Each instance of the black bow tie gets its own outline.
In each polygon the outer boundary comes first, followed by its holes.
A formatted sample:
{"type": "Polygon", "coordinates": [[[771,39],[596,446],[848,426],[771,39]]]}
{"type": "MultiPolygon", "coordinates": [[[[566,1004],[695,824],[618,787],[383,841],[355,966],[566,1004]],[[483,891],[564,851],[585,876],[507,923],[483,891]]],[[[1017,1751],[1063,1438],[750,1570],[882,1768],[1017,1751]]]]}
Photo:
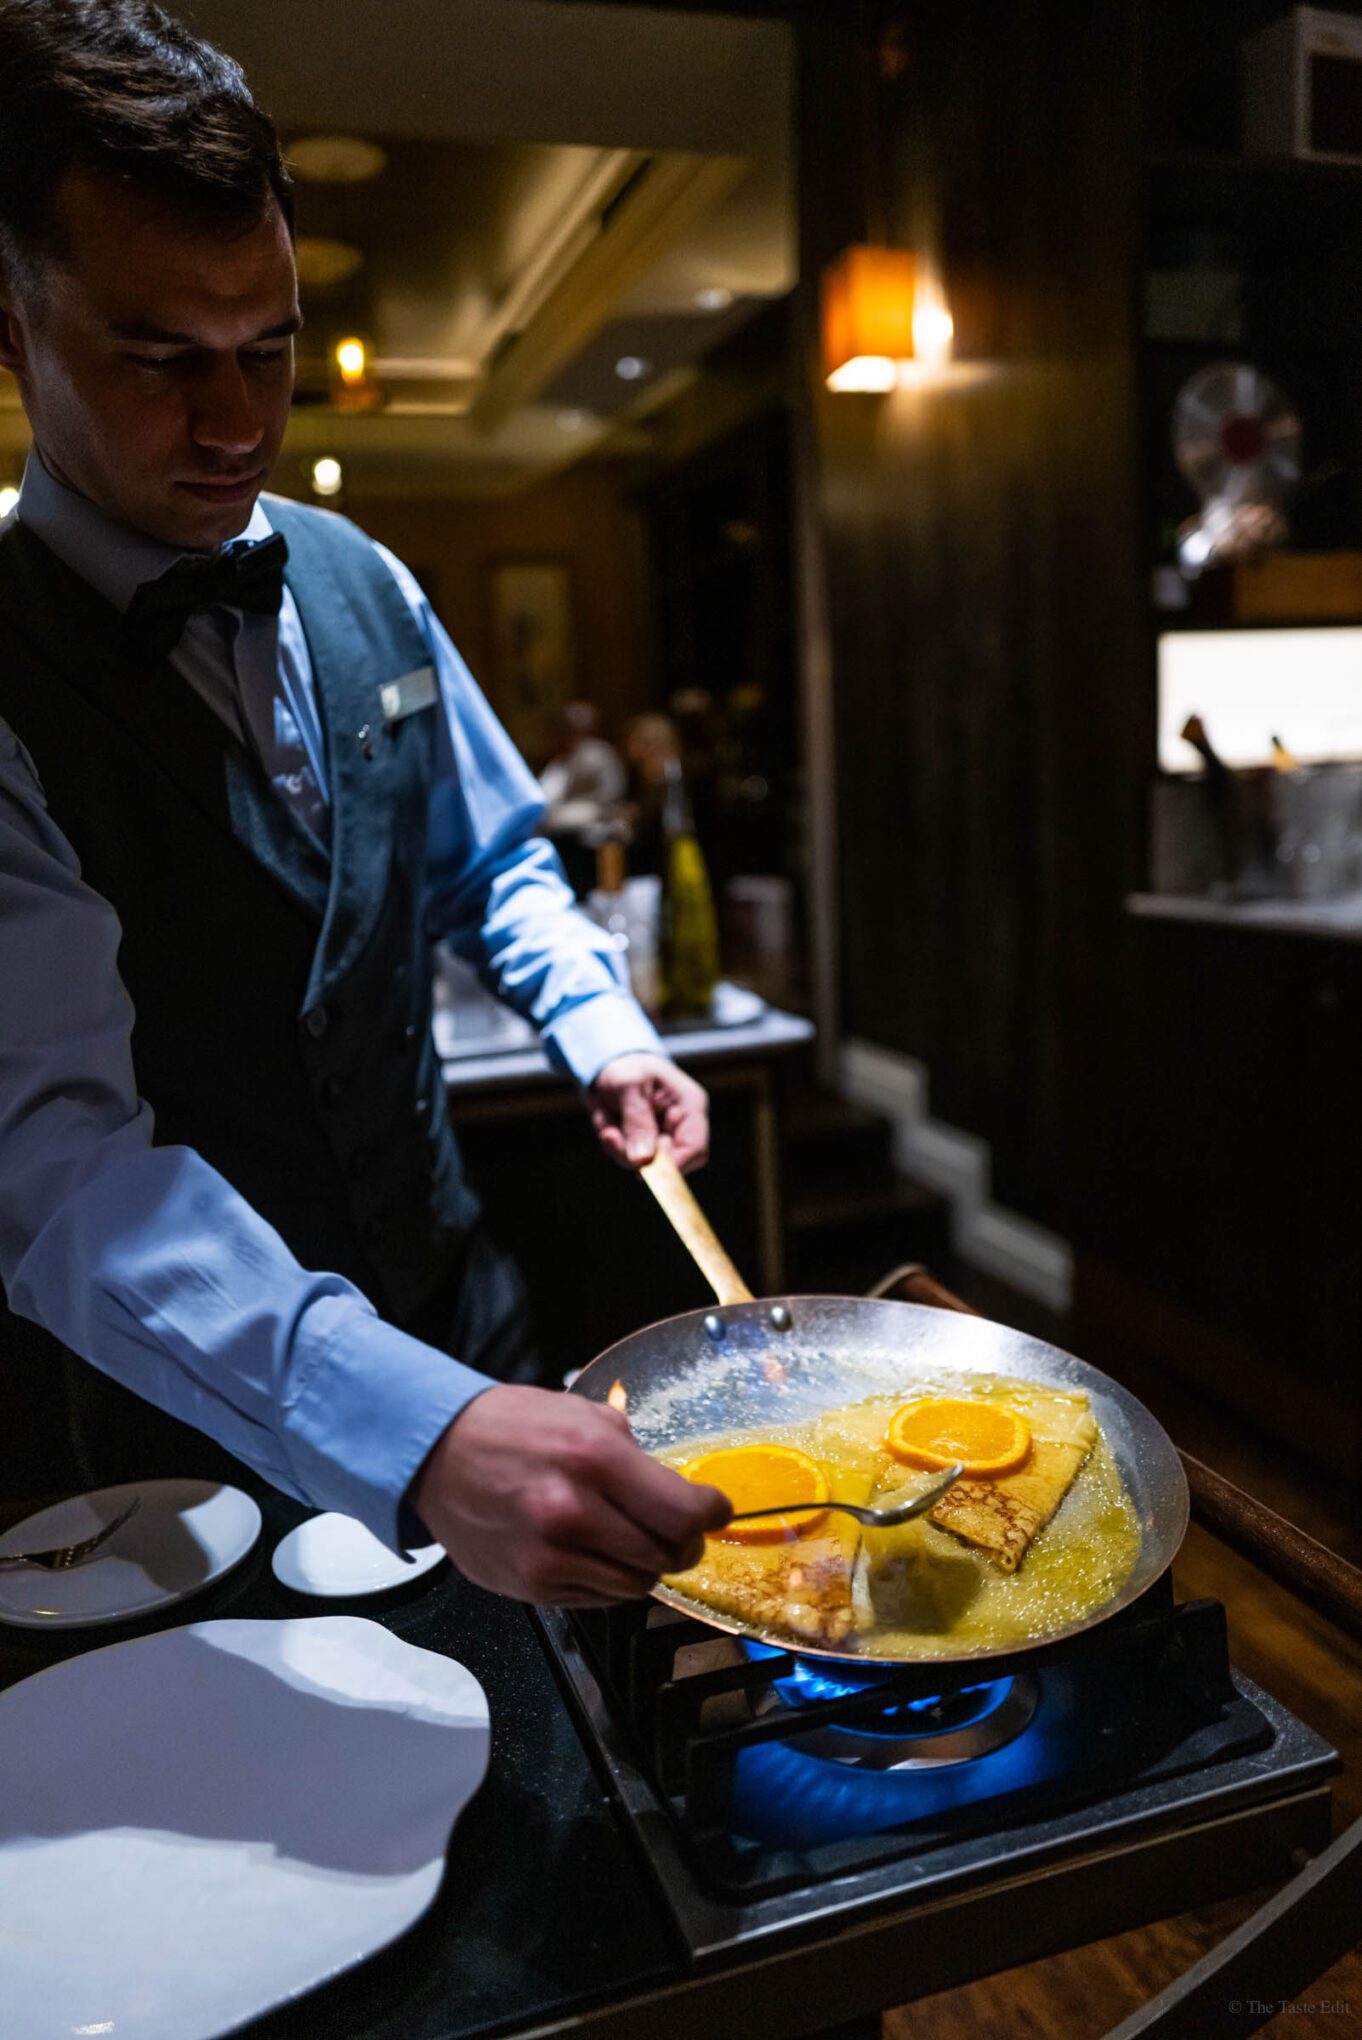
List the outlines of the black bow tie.
{"type": "Polygon", "coordinates": [[[190,616],[215,604],[277,616],[281,606],[288,547],[282,533],[257,542],[237,541],[213,557],[185,557],[157,579],[139,586],[126,613],[128,624],[146,649],[166,658],[177,646],[190,616]]]}

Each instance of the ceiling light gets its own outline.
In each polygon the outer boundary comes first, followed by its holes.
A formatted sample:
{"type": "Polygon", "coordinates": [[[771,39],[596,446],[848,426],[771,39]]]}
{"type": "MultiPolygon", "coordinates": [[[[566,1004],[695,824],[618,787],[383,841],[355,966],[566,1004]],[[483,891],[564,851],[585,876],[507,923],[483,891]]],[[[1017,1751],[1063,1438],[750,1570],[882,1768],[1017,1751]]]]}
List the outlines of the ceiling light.
{"type": "Polygon", "coordinates": [[[696,291],[694,301],[698,309],[705,312],[716,313],[727,309],[733,302],[734,294],[731,289],[721,286],[709,286],[696,291]]]}
{"type": "Polygon", "coordinates": [[[333,457],[323,455],[312,463],[310,473],[312,487],[317,494],[327,497],[338,495],[343,487],[344,476],[341,463],[333,457]]]}
{"type": "Polygon", "coordinates": [[[651,364],[643,358],[631,354],[627,354],[617,359],[615,366],[615,374],[621,379],[629,382],[640,380],[650,372],[651,364]]]}
{"type": "Polygon", "coordinates": [[[556,423],[563,432],[573,433],[581,430],[587,422],[587,415],[584,410],[573,408],[566,408],[558,411],[556,423]]]}
{"type": "Polygon", "coordinates": [[[385,169],[388,160],[385,152],[379,145],[359,137],[341,134],[302,136],[289,145],[285,152],[289,168],[304,181],[328,184],[354,184],[374,179],[385,169]]]}
{"type": "Polygon", "coordinates": [[[363,250],[349,243],[320,237],[300,236],[295,242],[295,255],[299,281],[303,286],[312,288],[331,286],[347,280],[363,266],[365,259],[363,250]]]}
{"type": "Polygon", "coordinates": [[[10,484],[0,489],[0,518],[7,517],[15,508],[19,499],[19,490],[10,484]]]}

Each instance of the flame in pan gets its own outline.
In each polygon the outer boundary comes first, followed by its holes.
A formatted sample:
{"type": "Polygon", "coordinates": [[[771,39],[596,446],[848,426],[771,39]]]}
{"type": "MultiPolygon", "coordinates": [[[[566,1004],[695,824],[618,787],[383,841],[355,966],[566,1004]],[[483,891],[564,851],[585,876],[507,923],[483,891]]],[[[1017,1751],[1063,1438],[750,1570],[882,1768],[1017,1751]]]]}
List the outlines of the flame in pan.
{"type": "Polygon", "coordinates": [[[626,1388],[621,1380],[616,1379],[609,1391],[606,1398],[607,1404],[621,1413],[627,1412],[628,1396],[626,1388]]]}

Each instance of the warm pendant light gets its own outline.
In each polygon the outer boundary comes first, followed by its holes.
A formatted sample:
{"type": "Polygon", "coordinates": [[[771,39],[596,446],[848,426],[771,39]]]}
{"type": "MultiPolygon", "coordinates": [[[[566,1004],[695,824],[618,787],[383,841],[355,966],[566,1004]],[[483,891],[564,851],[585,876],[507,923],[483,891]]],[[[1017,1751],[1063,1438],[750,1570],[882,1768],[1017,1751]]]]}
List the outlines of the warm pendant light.
{"type": "Polygon", "coordinates": [[[846,249],[822,274],[822,337],[824,374],[828,388],[837,391],[885,392],[895,387],[900,363],[914,358],[914,311],[918,264],[913,252],[875,245],[855,245],[846,249]]]}

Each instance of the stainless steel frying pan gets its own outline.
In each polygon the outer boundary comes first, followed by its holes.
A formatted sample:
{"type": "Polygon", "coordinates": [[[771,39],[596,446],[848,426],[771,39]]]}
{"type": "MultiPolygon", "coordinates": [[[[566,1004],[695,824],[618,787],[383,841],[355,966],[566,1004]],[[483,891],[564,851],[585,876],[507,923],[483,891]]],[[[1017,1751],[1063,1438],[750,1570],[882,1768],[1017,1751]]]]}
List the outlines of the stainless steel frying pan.
{"type": "MultiPolygon", "coordinates": [[[[1180,1547],[1189,1520],[1188,1488],[1179,1457],[1163,1428],[1134,1396],[1094,1367],[1059,1349],[983,1318],[919,1304],[860,1298],[788,1296],[719,1306],[674,1317],[633,1333],[601,1354],[578,1377],[571,1392],[623,1408],[645,1450],[666,1450],[694,1439],[746,1428],[786,1426],[875,1395],[896,1394],[906,1401],[938,1375],[1006,1375],[1087,1395],[1135,1505],[1141,1532],[1141,1551],[1130,1574],[1112,1599],[1065,1628],[1033,1639],[1036,1646],[1092,1627],[1131,1603],[1165,1572],[1180,1547]]],[[[661,1586],[655,1597],[729,1633],[757,1637],[759,1633],[661,1586]]],[[[1003,1649],[977,1650],[931,1661],[949,1665],[1017,1654],[1015,1641],[1003,1649]]],[[[800,1655],[846,1658],[845,1653],[799,1642],[800,1655]]]]}

